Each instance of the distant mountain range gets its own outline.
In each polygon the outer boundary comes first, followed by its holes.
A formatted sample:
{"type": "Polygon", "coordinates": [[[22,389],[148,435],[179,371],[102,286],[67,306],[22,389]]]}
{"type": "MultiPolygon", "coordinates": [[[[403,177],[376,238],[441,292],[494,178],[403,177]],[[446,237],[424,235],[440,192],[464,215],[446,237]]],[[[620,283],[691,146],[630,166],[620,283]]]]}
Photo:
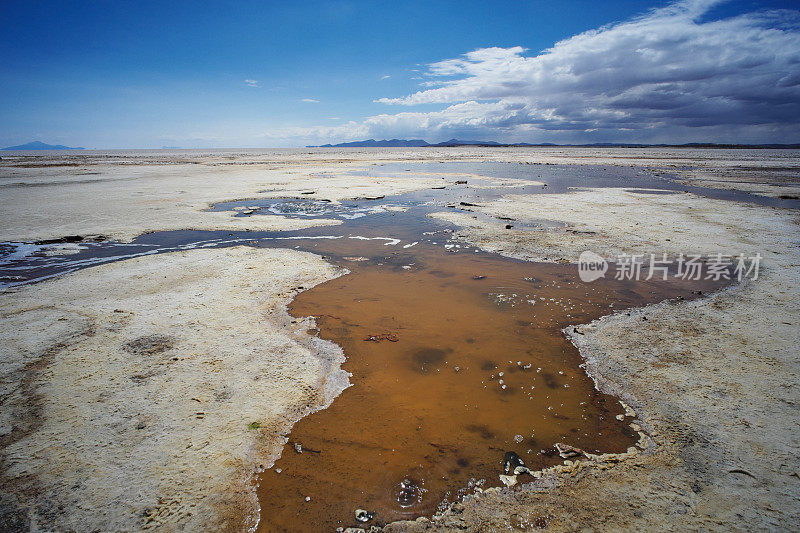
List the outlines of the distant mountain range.
{"type": "Polygon", "coordinates": [[[710,143],[662,144],[607,143],[578,144],[530,143],[501,143],[494,141],[467,141],[455,139],[433,144],[420,139],[407,140],[403,139],[379,140],[369,139],[368,140],[334,144],[328,144],[317,146],[307,146],[307,148],[332,148],[365,147],[447,147],[470,146],[493,147],[611,147],[634,148],[655,148],[662,147],[685,148],[743,148],[786,149],[800,149],[800,144],[732,144],[710,143]]]}
{"type": "Polygon", "coordinates": [[[85,148],[79,147],[70,147],[62,145],[52,145],[44,143],[40,141],[34,141],[25,144],[3,148],[1,150],[12,150],[16,151],[35,150],[82,150],[85,148]]]}
{"type": "Polygon", "coordinates": [[[348,147],[428,147],[459,146],[476,145],[480,146],[499,145],[499,143],[492,141],[465,141],[454,139],[440,143],[432,144],[420,139],[413,139],[409,140],[401,139],[381,140],[367,139],[369,140],[351,142],[336,144],[329,144],[318,146],[308,146],[309,148],[348,147]]]}

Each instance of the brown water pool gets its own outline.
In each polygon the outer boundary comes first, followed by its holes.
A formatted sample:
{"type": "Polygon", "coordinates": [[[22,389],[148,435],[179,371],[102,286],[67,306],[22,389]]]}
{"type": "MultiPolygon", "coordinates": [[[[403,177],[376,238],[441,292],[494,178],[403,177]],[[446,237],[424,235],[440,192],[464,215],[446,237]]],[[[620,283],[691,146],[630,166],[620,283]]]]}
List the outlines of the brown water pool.
{"type": "Polygon", "coordinates": [[[418,246],[411,252],[399,252],[367,261],[346,263],[351,273],[299,294],[289,309],[293,317],[315,316],[319,336],[341,346],[348,358],[344,368],[353,374],[350,386],[329,407],[297,422],[279,460],[260,476],[258,492],[261,508],[260,531],[333,531],[338,527],[380,525],[391,521],[433,514],[440,506],[458,499],[478,486],[498,486],[505,452],[516,452],[532,470],[562,462],[553,445],[562,442],[593,452],[623,452],[637,439],[629,427],[630,419],[616,419],[625,412],[615,398],[599,393],[580,366],[580,355],[560,330],[568,325],[584,323],[621,309],[678,297],[691,298],[698,286],[675,280],[658,282],[601,280],[591,283],[580,282],[575,265],[529,263],[481,253],[451,253],[435,246],[418,246]],[[375,515],[365,525],[355,519],[357,508],[375,515]]]}

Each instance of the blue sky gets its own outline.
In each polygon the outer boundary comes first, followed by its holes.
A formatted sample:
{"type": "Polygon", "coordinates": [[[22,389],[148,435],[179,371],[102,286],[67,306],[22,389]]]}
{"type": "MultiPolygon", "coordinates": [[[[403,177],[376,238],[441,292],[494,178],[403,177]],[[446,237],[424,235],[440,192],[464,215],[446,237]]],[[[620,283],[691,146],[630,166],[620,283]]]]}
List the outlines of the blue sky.
{"type": "Polygon", "coordinates": [[[725,142],[800,142],[800,5],[792,2],[691,0],[682,2],[610,0],[597,1],[431,2],[97,2],[4,2],[0,55],[0,146],[35,140],[94,148],[231,147],[298,146],[373,137],[423,138],[433,142],[453,137],[536,142],[688,142],[706,140],[725,142]]]}

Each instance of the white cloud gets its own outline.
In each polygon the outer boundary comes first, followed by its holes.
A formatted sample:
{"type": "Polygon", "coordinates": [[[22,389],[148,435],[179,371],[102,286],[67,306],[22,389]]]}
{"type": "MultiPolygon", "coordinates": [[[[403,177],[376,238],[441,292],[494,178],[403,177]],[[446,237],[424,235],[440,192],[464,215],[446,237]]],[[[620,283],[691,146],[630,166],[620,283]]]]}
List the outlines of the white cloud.
{"type": "Polygon", "coordinates": [[[686,0],[647,13],[639,17],[576,35],[532,56],[522,47],[480,49],[429,65],[422,90],[409,95],[375,100],[384,104],[404,106],[439,105],[439,110],[377,115],[351,127],[346,137],[421,136],[433,140],[453,136],[483,137],[492,139],[567,142],[602,140],[622,140],[648,142],[688,142],[698,140],[737,142],[797,142],[800,119],[800,12],[787,10],[755,12],[717,20],[707,15],[718,0],[686,0]]]}
{"type": "Polygon", "coordinates": [[[258,80],[250,79],[245,79],[244,81],[245,85],[249,86],[250,87],[260,87],[260,85],[258,80]]]}
{"type": "Polygon", "coordinates": [[[304,98],[300,101],[304,102],[309,103],[319,103],[319,100],[310,98],[304,98]]]}
{"type": "Polygon", "coordinates": [[[384,75],[379,79],[383,80],[391,78],[391,75],[384,75]]]}

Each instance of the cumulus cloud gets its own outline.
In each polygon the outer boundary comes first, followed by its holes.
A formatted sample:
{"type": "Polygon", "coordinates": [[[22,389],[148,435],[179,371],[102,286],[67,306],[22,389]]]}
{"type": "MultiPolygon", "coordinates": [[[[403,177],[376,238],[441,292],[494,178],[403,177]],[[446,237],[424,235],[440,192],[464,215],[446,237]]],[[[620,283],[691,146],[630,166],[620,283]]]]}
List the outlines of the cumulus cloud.
{"type": "Polygon", "coordinates": [[[245,79],[244,81],[245,85],[249,86],[250,87],[259,87],[260,85],[258,80],[250,79],[245,79]]]}
{"type": "Polygon", "coordinates": [[[648,142],[686,142],[700,139],[730,142],[798,142],[797,126],[800,121],[800,12],[789,10],[758,11],[725,18],[714,18],[710,12],[718,0],[686,0],[644,14],[633,19],[582,33],[554,44],[536,55],[521,47],[479,49],[429,65],[420,91],[404,96],[375,100],[393,106],[438,106],[439,110],[404,112],[374,116],[353,126],[349,139],[365,131],[368,136],[422,135],[431,139],[454,135],[481,136],[506,140],[559,141],[626,140],[648,142]]]}

